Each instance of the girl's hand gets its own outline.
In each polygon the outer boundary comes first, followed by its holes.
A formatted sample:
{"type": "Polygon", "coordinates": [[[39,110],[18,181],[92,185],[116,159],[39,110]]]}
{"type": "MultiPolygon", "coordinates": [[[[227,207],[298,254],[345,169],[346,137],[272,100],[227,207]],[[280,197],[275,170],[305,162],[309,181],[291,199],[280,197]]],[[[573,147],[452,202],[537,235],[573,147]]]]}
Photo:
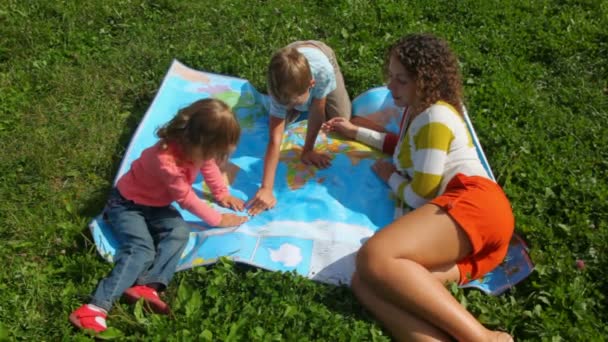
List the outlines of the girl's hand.
{"type": "Polygon", "coordinates": [[[331,165],[331,157],[324,153],[318,153],[314,151],[305,151],[307,152],[302,152],[301,156],[301,160],[304,164],[309,165],[313,165],[321,169],[325,169],[331,165]]]}
{"type": "Polygon", "coordinates": [[[222,217],[220,223],[216,226],[221,227],[232,227],[239,226],[248,220],[248,216],[240,216],[235,214],[225,213],[226,214],[222,214],[222,217]]]}
{"type": "Polygon", "coordinates": [[[371,166],[372,170],[376,173],[378,177],[382,179],[383,181],[388,183],[388,181],[393,172],[396,172],[396,168],[392,163],[385,160],[378,160],[371,166]]]}
{"type": "Polygon", "coordinates": [[[323,132],[328,133],[333,132],[337,132],[349,139],[355,139],[358,127],[352,123],[348,119],[341,117],[335,117],[322,124],[321,128],[323,132]]]}
{"type": "Polygon", "coordinates": [[[277,201],[272,192],[272,190],[261,187],[258,191],[254,197],[248,202],[246,206],[249,207],[248,213],[251,215],[256,215],[261,212],[272,208],[276,205],[277,201]]]}
{"type": "Polygon", "coordinates": [[[237,211],[241,211],[244,210],[244,201],[238,198],[228,194],[221,199],[217,201],[221,206],[232,209],[237,211]]]}

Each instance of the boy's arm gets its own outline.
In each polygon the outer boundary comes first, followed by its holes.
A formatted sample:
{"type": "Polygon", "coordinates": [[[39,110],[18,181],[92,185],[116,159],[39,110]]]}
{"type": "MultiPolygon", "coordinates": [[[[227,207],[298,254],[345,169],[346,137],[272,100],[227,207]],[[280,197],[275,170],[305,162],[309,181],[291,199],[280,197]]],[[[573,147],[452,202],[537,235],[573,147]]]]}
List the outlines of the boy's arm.
{"type": "Polygon", "coordinates": [[[274,184],[277,166],[279,161],[280,151],[285,125],[285,119],[280,118],[270,115],[269,134],[269,140],[266,151],[264,161],[263,177],[261,186],[254,197],[247,203],[250,215],[254,215],[264,210],[272,208],[276,203],[273,193],[274,184]]]}
{"type": "Polygon", "coordinates": [[[269,141],[264,160],[264,173],[261,187],[264,188],[273,189],[275,176],[280,154],[280,148],[284,132],[285,124],[285,119],[270,116],[269,135],[269,141]]]}
{"type": "Polygon", "coordinates": [[[325,120],[326,112],[325,114],[326,97],[319,99],[313,98],[310,105],[309,112],[307,130],[305,144],[303,148],[303,152],[314,151],[314,144],[317,136],[322,124],[325,120]]]}
{"type": "Polygon", "coordinates": [[[303,148],[301,159],[306,164],[312,164],[320,168],[327,168],[330,164],[330,157],[325,154],[318,153],[314,151],[314,145],[320,129],[326,117],[325,108],[327,97],[322,98],[313,98],[309,110],[307,130],[305,144],[303,148]]]}

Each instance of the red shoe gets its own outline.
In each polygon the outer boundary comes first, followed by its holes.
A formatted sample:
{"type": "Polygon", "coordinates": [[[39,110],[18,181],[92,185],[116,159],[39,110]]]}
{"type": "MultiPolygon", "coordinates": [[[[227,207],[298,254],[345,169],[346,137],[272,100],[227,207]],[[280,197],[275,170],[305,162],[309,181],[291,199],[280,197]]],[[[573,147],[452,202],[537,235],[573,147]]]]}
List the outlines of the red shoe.
{"type": "Polygon", "coordinates": [[[106,320],[107,314],[100,310],[94,307],[87,304],[84,304],[71,313],[69,317],[69,321],[76,327],[83,330],[92,330],[98,333],[105,331],[107,329],[106,320]]]}
{"type": "Polygon", "coordinates": [[[169,314],[169,307],[165,302],[161,300],[156,290],[150,287],[143,285],[136,285],[126,290],[123,294],[127,302],[132,304],[137,302],[141,297],[150,309],[156,313],[163,314],[169,314]]]}

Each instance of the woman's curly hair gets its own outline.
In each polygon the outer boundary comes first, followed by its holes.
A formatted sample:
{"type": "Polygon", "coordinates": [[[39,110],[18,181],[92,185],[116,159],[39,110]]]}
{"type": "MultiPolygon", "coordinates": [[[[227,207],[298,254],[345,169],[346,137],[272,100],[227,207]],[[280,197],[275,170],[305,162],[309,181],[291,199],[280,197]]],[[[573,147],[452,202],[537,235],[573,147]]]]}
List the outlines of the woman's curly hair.
{"type": "Polygon", "coordinates": [[[413,110],[422,111],[440,100],[447,102],[462,114],[462,82],[457,58],[448,45],[446,41],[431,34],[411,34],[401,38],[389,49],[386,62],[386,69],[392,56],[396,57],[416,83],[417,94],[420,98],[419,108],[413,110]]]}

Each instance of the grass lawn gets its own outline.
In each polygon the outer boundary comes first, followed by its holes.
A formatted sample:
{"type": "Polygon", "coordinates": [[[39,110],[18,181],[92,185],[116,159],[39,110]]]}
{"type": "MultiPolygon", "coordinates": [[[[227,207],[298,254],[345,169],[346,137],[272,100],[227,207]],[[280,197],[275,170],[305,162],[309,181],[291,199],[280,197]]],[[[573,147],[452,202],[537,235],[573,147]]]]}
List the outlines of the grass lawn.
{"type": "MultiPolygon", "coordinates": [[[[0,340],[47,341],[89,339],[72,328],[66,316],[84,300],[111,267],[97,254],[87,228],[88,221],[101,210],[130,137],[149,105],[173,57],[195,68],[249,79],[258,89],[264,92],[266,63],[274,50],[297,39],[322,39],[335,49],[351,96],[383,83],[382,66],[386,47],[407,32],[432,32],[449,40],[462,62],[466,103],[480,139],[498,180],[512,201],[519,233],[528,241],[537,271],[509,293],[494,298],[477,291],[452,289],[457,298],[487,326],[508,330],[519,340],[568,341],[600,341],[608,336],[608,65],[608,2],[600,0],[476,1],[374,1],[342,0],[326,1],[114,0],[110,1],[2,0],[0,4],[0,257],[0,340]],[[575,266],[578,259],[585,261],[583,270],[575,266]]],[[[391,338],[356,301],[348,289],[323,285],[293,275],[266,272],[222,262],[217,265],[178,273],[167,296],[176,313],[170,318],[143,313],[140,306],[116,305],[111,313],[106,337],[124,340],[262,340],[387,341],[391,338]]]]}

